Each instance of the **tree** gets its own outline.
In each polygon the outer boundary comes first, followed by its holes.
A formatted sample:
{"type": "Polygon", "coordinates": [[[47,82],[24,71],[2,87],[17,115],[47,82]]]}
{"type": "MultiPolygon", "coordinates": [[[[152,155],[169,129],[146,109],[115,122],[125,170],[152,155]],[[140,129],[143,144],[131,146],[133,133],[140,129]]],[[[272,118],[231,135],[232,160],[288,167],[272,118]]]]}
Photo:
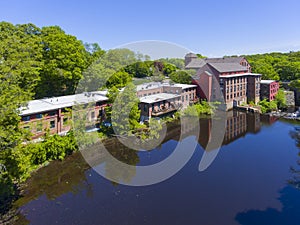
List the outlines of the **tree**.
{"type": "Polygon", "coordinates": [[[36,97],[38,98],[74,94],[76,88],[79,81],[82,77],[83,70],[86,69],[89,64],[89,58],[87,58],[87,53],[83,44],[74,36],[66,34],[59,26],[52,26],[48,27],[42,27],[41,33],[43,48],[43,57],[44,65],[40,73],[40,81],[38,86],[36,89],[36,97]]]}
{"type": "Polygon", "coordinates": [[[89,66],[90,65],[98,59],[104,54],[105,54],[105,51],[101,49],[99,45],[96,43],[85,43],[84,46],[88,56],[87,55],[88,59],[89,64],[88,62],[89,66]]]}
{"type": "Polygon", "coordinates": [[[275,100],[277,104],[277,107],[281,109],[286,108],[287,106],[286,101],[286,97],[284,91],[281,89],[280,88],[275,96],[275,100]]]}
{"type": "Polygon", "coordinates": [[[99,58],[88,67],[83,73],[83,79],[81,80],[77,89],[77,92],[90,91],[95,91],[101,88],[106,88],[107,84],[109,88],[116,84],[118,87],[122,87],[128,83],[131,79],[132,74],[128,70],[128,65],[132,66],[137,60],[134,53],[128,49],[114,49],[108,51],[99,58]]]}
{"type": "Polygon", "coordinates": [[[190,84],[192,80],[190,74],[188,72],[181,70],[179,71],[177,71],[170,74],[169,76],[171,80],[177,83],[190,84]]]}
{"type": "Polygon", "coordinates": [[[290,87],[295,88],[298,90],[300,90],[300,79],[295,80],[291,81],[291,83],[289,85],[290,87]]]}
{"type": "Polygon", "coordinates": [[[139,100],[136,95],[136,88],[131,82],[123,91],[119,93],[114,102],[113,105],[111,117],[112,125],[116,134],[124,135],[130,133],[135,129],[139,127],[140,110],[139,110],[138,106],[139,100]]]}
{"type": "Polygon", "coordinates": [[[274,110],[277,110],[277,106],[276,101],[270,101],[270,102],[265,99],[263,99],[263,100],[259,102],[259,105],[261,109],[261,112],[264,113],[270,112],[274,110]]]}
{"type": "Polygon", "coordinates": [[[42,65],[41,61],[42,57],[40,45],[41,41],[40,34],[40,30],[32,24],[17,25],[15,26],[9,23],[1,22],[0,25],[0,103],[0,164],[4,164],[6,171],[9,175],[11,171],[10,166],[10,162],[8,158],[17,146],[22,142],[24,135],[24,131],[19,126],[20,119],[19,114],[19,109],[21,106],[25,106],[26,102],[32,98],[34,89],[37,83],[39,78],[38,74],[42,65]]]}
{"type": "Polygon", "coordinates": [[[166,65],[169,64],[176,67],[178,69],[184,69],[185,63],[184,64],[184,59],[180,58],[162,58],[158,60],[162,62],[166,65]]]}
{"type": "Polygon", "coordinates": [[[126,72],[122,70],[115,73],[111,76],[109,78],[106,82],[106,87],[109,88],[114,87],[121,88],[127,85],[132,79],[132,77],[126,72]]]}

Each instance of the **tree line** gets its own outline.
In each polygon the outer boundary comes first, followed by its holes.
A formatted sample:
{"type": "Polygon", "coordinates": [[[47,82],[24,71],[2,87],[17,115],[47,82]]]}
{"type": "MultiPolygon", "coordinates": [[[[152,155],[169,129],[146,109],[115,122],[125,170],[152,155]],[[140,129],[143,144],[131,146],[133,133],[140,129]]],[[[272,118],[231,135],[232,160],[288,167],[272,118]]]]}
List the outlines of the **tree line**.
{"type": "Polygon", "coordinates": [[[292,51],[288,53],[280,53],[278,52],[262,54],[248,55],[244,55],[250,64],[252,68],[252,72],[262,74],[262,79],[268,79],[280,81],[296,81],[300,79],[300,51],[294,52],[292,51]]]}

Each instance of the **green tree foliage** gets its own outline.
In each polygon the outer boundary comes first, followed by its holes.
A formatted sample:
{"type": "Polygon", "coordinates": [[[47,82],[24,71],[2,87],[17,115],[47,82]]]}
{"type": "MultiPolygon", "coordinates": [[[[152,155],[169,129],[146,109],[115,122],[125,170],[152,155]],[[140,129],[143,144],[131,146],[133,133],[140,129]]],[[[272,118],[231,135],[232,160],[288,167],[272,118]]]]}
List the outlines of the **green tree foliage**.
{"type": "Polygon", "coordinates": [[[104,53],[105,55],[105,51],[101,49],[99,45],[96,43],[85,43],[84,46],[87,53],[87,57],[89,62],[88,61],[88,65],[90,65],[100,58],[104,53]]]}
{"type": "Polygon", "coordinates": [[[124,135],[129,133],[139,127],[140,127],[139,121],[140,115],[140,111],[138,107],[139,100],[136,95],[136,88],[131,82],[123,91],[119,93],[118,97],[115,99],[111,116],[112,125],[114,129],[117,134],[124,135]]]}
{"type": "Polygon", "coordinates": [[[298,90],[300,90],[300,79],[295,80],[291,81],[290,86],[290,87],[295,88],[298,90]]]}
{"type": "Polygon", "coordinates": [[[300,78],[300,52],[291,52],[287,53],[272,53],[252,55],[245,56],[249,62],[252,68],[252,72],[256,73],[260,73],[263,75],[262,79],[269,79],[285,81],[292,81],[300,78]]]}
{"type": "Polygon", "coordinates": [[[132,76],[128,70],[126,66],[134,64],[137,61],[136,54],[128,49],[114,49],[108,51],[104,54],[94,62],[85,70],[83,74],[83,78],[80,82],[76,92],[91,91],[95,91],[101,88],[103,89],[107,87],[109,88],[113,86],[123,87],[130,81],[132,76]]]}
{"type": "Polygon", "coordinates": [[[162,58],[160,59],[159,60],[159,61],[164,63],[165,65],[169,65],[167,64],[174,66],[178,69],[184,69],[185,66],[184,59],[180,58],[162,58]]]}
{"type": "Polygon", "coordinates": [[[54,135],[52,136],[46,135],[44,141],[37,143],[30,143],[26,145],[20,145],[9,155],[7,155],[7,160],[10,162],[7,165],[7,169],[12,176],[21,180],[23,180],[29,176],[31,171],[36,168],[40,165],[48,161],[59,159],[62,160],[66,156],[77,150],[77,145],[73,134],[72,132],[65,136],[54,135]]]}
{"type": "Polygon", "coordinates": [[[189,84],[192,82],[191,76],[188,72],[183,70],[179,70],[179,71],[174,72],[169,75],[170,79],[174,82],[178,83],[189,84]]]}
{"type": "Polygon", "coordinates": [[[181,114],[184,116],[196,116],[198,117],[204,114],[209,115],[213,114],[216,107],[216,106],[220,104],[219,102],[209,103],[206,101],[202,101],[199,103],[197,103],[193,105],[187,107],[181,114]]]}
{"type": "MultiPolygon", "coordinates": [[[[32,24],[18,25],[15,26],[9,23],[1,22],[0,25],[0,103],[0,164],[8,168],[8,162],[6,157],[12,154],[15,148],[21,143],[25,133],[19,128],[19,123],[20,119],[19,114],[19,108],[25,105],[26,101],[30,100],[33,95],[33,90],[35,87],[39,78],[39,72],[42,65],[41,61],[42,57],[40,45],[41,41],[40,34],[40,30],[32,24]]],[[[0,178],[3,176],[0,173],[0,178]]]]}
{"type": "Polygon", "coordinates": [[[42,27],[41,33],[43,48],[43,57],[44,65],[40,73],[40,81],[36,91],[36,97],[38,98],[64,95],[73,94],[82,75],[83,70],[86,69],[89,64],[89,60],[84,44],[74,36],[66,34],[59,26],[51,26],[49,27],[42,27]]]}
{"type": "Polygon", "coordinates": [[[130,82],[131,82],[132,78],[127,72],[121,70],[115,73],[111,76],[109,78],[106,83],[106,87],[109,88],[114,87],[121,88],[125,86],[130,82]]]}
{"type": "Polygon", "coordinates": [[[275,97],[275,100],[278,108],[282,109],[287,107],[286,101],[286,97],[284,91],[281,89],[279,89],[275,97]]]}
{"type": "Polygon", "coordinates": [[[124,70],[128,73],[132,75],[134,77],[139,78],[148,77],[153,75],[153,65],[152,61],[147,61],[143,62],[139,61],[141,62],[136,62],[125,67],[124,70]]]}
{"type": "Polygon", "coordinates": [[[263,99],[263,100],[259,102],[259,105],[261,109],[261,112],[264,113],[270,112],[276,110],[277,110],[277,105],[276,101],[270,101],[270,102],[265,99],[263,99]]]}

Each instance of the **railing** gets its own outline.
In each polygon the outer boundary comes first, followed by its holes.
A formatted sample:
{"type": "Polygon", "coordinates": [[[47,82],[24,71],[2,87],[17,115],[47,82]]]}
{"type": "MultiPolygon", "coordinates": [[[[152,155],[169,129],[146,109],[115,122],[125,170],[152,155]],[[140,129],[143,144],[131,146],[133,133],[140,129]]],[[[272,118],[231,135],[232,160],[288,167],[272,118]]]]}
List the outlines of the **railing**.
{"type": "Polygon", "coordinates": [[[168,113],[175,111],[176,111],[182,107],[182,104],[176,104],[172,103],[169,107],[164,107],[164,106],[161,108],[157,110],[152,111],[152,116],[158,116],[168,113]]]}

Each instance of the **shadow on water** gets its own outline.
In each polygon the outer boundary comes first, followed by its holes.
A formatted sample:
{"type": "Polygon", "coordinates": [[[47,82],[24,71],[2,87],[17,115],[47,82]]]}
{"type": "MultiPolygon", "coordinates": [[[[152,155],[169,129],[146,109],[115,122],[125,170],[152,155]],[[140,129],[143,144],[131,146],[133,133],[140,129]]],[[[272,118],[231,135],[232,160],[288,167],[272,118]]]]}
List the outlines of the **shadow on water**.
{"type": "MultiPolygon", "coordinates": [[[[287,180],[288,185],[279,191],[280,196],[278,199],[282,205],[282,209],[278,210],[273,208],[268,208],[265,210],[251,210],[237,214],[235,219],[242,225],[264,225],[268,224],[277,225],[295,225],[299,224],[300,218],[300,168],[299,170],[300,163],[300,159],[297,160],[298,168],[291,166],[290,170],[292,177],[287,180]]],[[[295,126],[293,131],[292,129],[289,134],[291,138],[295,140],[295,143],[298,148],[300,148],[300,126],[295,126]]],[[[298,154],[300,157],[300,152],[298,154]]]]}
{"type": "Polygon", "coordinates": [[[273,208],[269,208],[263,211],[259,210],[251,210],[237,214],[235,219],[242,225],[269,225],[267,224],[274,225],[295,225],[299,224],[300,218],[300,191],[295,188],[290,186],[286,186],[280,191],[280,195],[279,199],[282,204],[282,208],[281,211],[273,208]]]}

